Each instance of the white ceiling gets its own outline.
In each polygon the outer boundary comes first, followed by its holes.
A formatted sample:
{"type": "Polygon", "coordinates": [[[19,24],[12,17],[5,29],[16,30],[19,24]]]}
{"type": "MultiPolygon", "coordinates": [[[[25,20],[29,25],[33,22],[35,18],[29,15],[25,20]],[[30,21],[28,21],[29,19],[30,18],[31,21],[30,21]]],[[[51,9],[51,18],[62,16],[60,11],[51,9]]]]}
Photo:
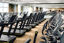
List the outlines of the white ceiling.
{"type": "Polygon", "coordinates": [[[26,2],[31,3],[64,3],[64,0],[21,0],[23,2],[25,2],[28,3],[26,2]]]}
{"type": "Polygon", "coordinates": [[[64,8],[64,0],[0,0],[0,2],[14,3],[13,4],[21,4],[21,5],[32,5],[32,6],[40,6],[40,7],[52,8],[53,7],[53,8],[64,8]],[[56,3],[59,3],[59,4],[56,4],[56,3]],[[46,5],[45,3],[47,3],[46,5]],[[51,5],[50,3],[52,3],[51,5]],[[49,4],[48,3],[49,3],[49,4]],[[55,4],[54,4],[55,3],[55,4]],[[61,3],[61,4],[60,4],[61,3]]]}
{"type": "Polygon", "coordinates": [[[12,1],[20,3],[64,3],[64,0],[0,0],[0,2],[9,2],[7,1],[11,2],[12,1]]]}

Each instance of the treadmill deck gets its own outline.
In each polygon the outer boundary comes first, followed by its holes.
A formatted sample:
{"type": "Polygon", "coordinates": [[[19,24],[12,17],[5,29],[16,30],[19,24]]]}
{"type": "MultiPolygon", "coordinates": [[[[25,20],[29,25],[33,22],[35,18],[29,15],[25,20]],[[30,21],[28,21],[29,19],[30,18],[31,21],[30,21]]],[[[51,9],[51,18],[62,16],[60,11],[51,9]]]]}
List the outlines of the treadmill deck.
{"type": "Polygon", "coordinates": [[[9,36],[5,35],[1,35],[0,42],[2,43],[3,42],[7,42],[14,41],[16,38],[16,36],[10,36],[12,35],[9,36]]]}
{"type": "MultiPolygon", "coordinates": [[[[25,34],[26,30],[20,30],[16,29],[16,31],[14,35],[18,36],[21,36],[25,34]]],[[[7,34],[8,33],[8,29],[7,29],[3,31],[3,34],[7,34]]],[[[10,33],[10,35],[13,35],[13,33],[14,29],[12,29],[10,33]]]]}

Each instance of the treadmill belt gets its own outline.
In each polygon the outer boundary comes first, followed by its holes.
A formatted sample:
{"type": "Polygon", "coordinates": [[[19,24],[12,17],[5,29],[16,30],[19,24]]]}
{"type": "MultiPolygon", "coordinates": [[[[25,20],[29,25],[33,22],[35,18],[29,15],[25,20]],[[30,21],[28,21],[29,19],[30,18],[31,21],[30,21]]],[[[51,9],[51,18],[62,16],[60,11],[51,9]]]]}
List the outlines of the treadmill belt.
{"type": "MultiPolygon", "coordinates": [[[[25,34],[26,30],[20,30],[16,29],[15,35],[17,35],[17,36],[25,34]]],[[[8,29],[7,29],[3,31],[3,34],[7,34],[8,33],[8,29]]],[[[10,33],[10,35],[14,35],[13,34],[14,29],[12,29],[10,33]]]]}
{"type": "Polygon", "coordinates": [[[36,26],[36,24],[28,24],[31,26],[36,26]]]}
{"type": "Polygon", "coordinates": [[[33,27],[29,26],[24,26],[24,29],[31,29],[33,27]]]}
{"type": "Polygon", "coordinates": [[[10,37],[6,35],[1,35],[0,42],[9,42],[9,41],[17,39],[16,38],[16,36],[10,36],[10,37]]]}

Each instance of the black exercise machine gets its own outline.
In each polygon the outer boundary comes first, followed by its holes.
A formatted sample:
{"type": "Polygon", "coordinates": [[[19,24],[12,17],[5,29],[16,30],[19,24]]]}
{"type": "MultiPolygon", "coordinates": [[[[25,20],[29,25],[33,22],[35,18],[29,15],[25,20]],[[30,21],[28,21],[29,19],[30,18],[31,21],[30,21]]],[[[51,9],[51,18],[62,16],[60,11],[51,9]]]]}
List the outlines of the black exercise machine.
{"type": "Polygon", "coordinates": [[[44,17],[46,13],[42,12],[44,13],[38,13],[38,16],[36,12],[35,14],[36,18],[35,17],[35,22],[34,23],[38,24],[47,19],[44,19],[44,17]]]}
{"type": "MultiPolygon", "coordinates": [[[[12,27],[11,30],[11,34],[10,35],[22,36],[25,34],[26,30],[24,28],[24,24],[23,24],[25,20],[26,14],[25,14],[23,18],[15,21],[14,23],[16,23],[15,28],[12,27]],[[21,23],[19,28],[17,28],[17,27],[20,21],[21,23]],[[21,29],[21,27],[22,27],[22,28],[21,29]]],[[[7,34],[8,32],[8,30],[4,30],[3,33],[3,34],[7,34]]],[[[10,19],[15,19],[13,17],[10,19]]],[[[11,22],[11,21],[10,20],[10,22],[11,22]]],[[[13,22],[12,21],[12,23],[13,23],[13,22]]],[[[13,26],[13,25],[12,24],[12,26],[13,26]]]]}
{"type": "MultiPolygon", "coordinates": [[[[38,31],[35,31],[34,40],[33,38],[33,43],[36,43],[37,35],[38,35],[38,31]]],[[[31,41],[30,37],[25,43],[30,43],[31,41]]],[[[40,41],[39,43],[46,43],[44,41],[40,41]]]]}
{"type": "MultiPolygon", "coordinates": [[[[27,14],[24,14],[23,18],[17,20],[14,23],[16,23],[15,28],[11,28],[11,32],[10,35],[23,36],[24,35],[26,31],[30,31],[32,27],[36,26],[36,23],[33,22],[36,22],[36,20],[39,20],[37,19],[38,18],[36,14],[35,15],[32,15],[30,14],[30,16],[29,17],[27,17],[27,14]],[[21,24],[19,25],[20,26],[19,28],[16,27],[18,26],[19,22],[21,22],[21,24]],[[34,19],[34,18],[36,18],[34,19]],[[35,17],[36,16],[36,17],[35,17]],[[27,22],[26,22],[27,21],[27,22]]],[[[10,18],[9,22],[12,22],[13,23],[14,20],[14,21],[16,16],[15,15],[10,18]]],[[[8,33],[8,30],[5,30],[3,31],[3,34],[7,34],[8,33]]],[[[12,25],[13,26],[13,25],[12,25]]]]}
{"type": "Polygon", "coordinates": [[[46,28],[47,30],[48,22],[48,21],[43,25],[42,32],[43,35],[43,32],[46,28]]]}
{"type": "Polygon", "coordinates": [[[30,31],[32,27],[28,24],[30,24],[30,19],[31,15],[29,16],[28,17],[26,13],[22,19],[24,20],[21,22],[20,29],[23,29],[27,31],[30,31]]]}
{"type": "MultiPolygon", "coordinates": [[[[33,43],[36,43],[37,35],[38,35],[38,31],[35,31],[34,40],[33,38],[33,43]]],[[[31,41],[31,39],[29,39],[24,43],[30,43],[31,41]]]]}
{"type": "Polygon", "coordinates": [[[0,43],[3,43],[1,42],[6,43],[13,43],[16,38],[16,36],[14,36],[10,35],[10,33],[11,27],[13,23],[4,23],[3,20],[0,24],[1,27],[0,32],[0,43]],[[4,35],[2,34],[4,29],[5,25],[10,25],[9,30],[7,34],[8,35],[4,35]]]}
{"type": "Polygon", "coordinates": [[[19,22],[21,22],[21,20],[17,20],[13,22],[13,19],[15,19],[14,17],[16,16],[14,16],[9,19],[12,19],[12,20],[9,21],[9,23],[13,23],[13,24],[10,30],[7,29],[3,31],[4,32],[2,33],[7,35],[8,31],[12,31],[10,33],[10,35],[22,36],[25,34],[26,30],[20,30],[20,27],[18,30],[17,27],[19,22]],[[14,22],[15,23],[16,23],[15,27],[13,29],[14,22]]]}

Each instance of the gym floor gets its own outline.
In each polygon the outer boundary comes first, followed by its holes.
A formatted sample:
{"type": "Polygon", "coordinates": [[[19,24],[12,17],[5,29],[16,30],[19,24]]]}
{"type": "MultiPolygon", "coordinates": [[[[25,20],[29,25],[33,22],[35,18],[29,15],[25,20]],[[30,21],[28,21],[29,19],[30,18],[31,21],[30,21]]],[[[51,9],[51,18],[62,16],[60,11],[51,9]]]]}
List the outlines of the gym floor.
{"type": "Polygon", "coordinates": [[[45,41],[40,38],[42,35],[43,37],[42,32],[42,28],[45,22],[49,20],[47,18],[46,20],[42,22],[37,26],[35,28],[31,29],[31,31],[25,33],[25,35],[21,37],[17,37],[14,43],[23,43],[28,39],[29,39],[30,37],[31,41],[30,43],[33,43],[33,39],[34,37],[35,31],[39,31],[38,32],[36,43],[39,43],[39,41],[45,41]]]}

